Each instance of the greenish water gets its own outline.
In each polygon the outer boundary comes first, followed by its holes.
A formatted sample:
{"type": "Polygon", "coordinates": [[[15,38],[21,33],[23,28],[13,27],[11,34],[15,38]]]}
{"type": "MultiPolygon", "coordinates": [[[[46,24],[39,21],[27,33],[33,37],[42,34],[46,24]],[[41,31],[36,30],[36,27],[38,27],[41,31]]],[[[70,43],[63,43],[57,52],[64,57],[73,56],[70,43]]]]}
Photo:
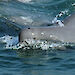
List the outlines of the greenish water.
{"type": "Polygon", "coordinates": [[[60,50],[56,49],[44,50],[37,49],[31,50],[33,49],[28,50],[18,49],[20,50],[14,49],[16,50],[5,48],[8,46],[14,45],[18,43],[18,39],[17,37],[21,29],[27,26],[42,26],[48,23],[52,23],[51,22],[55,17],[57,15],[61,12],[65,12],[65,14],[57,19],[63,20],[66,16],[75,12],[75,6],[73,6],[73,2],[74,4],[75,2],[74,0],[27,0],[23,1],[17,0],[1,0],[0,3],[0,75],[75,75],[75,46],[71,47],[68,46],[66,50],[60,50]],[[11,40],[10,36],[12,36],[13,39],[11,40]],[[5,38],[2,38],[3,37],[5,38]]]}

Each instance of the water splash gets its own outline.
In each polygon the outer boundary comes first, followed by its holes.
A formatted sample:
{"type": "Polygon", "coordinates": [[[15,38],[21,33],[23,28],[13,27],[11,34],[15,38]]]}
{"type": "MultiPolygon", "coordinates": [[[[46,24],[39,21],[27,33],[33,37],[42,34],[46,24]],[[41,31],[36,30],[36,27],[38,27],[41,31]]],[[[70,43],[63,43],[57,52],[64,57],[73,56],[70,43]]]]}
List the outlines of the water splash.
{"type": "MultiPolygon", "coordinates": [[[[43,40],[37,40],[31,39],[27,39],[23,42],[19,42],[18,40],[18,36],[14,37],[15,36],[4,35],[6,36],[0,37],[0,45],[4,43],[4,47],[2,48],[9,49],[15,49],[20,50],[18,49],[27,50],[34,49],[34,50],[38,49],[43,50],[51,50],[54,49],[52,50],[56,49],[65,50],[67,45],[68,46],[70,45],[67,43],[54,42],[43,40]]],[[[74,46],[72,44],[69,46],[74,46]]]]}
{"type": "Polygon", "coordinates": [[[72,3],[72,6],[75,6],[75,3],[72,3]]]}
{"type": "Polygon", "coordinates": [[[11,48],[17,44],[18,42],[18,37],[11,36],[7,35],[6,35],[2,37],[0,37],[0,44],[4,44],[4,47],[2,48],[11,48]]]}
{"type": "Polygon", "coordinates": [[[0,37],[0,44],[3,44],[4,42],[4,47],[2,48],[11,49],[17,49],[17,50],[21,49],[25,50],[36,49],[34,50],[39,49],[44,50],[48,50],[52,49],[50,50],[54,49],[52,50],[56,49],[65,50],[67,46],[68,47],[69,46],[70,47],[74,47],[75,45],[75,44],[69,43],[53,42],[44,40],[37,40],[31,39],[27,39],[23,42],[19,42],[18,40],[18,36],[14,37],[15,36],[4,35],[6,36],[0,37]]]}
{"type": "Polygon", "coordinates": [[[63,15],[68,13],[68,10],[64,10],[66,11],[62,11],[57,15],[56,16],[52,21],[52,23],[58,24],[60,27],[63,27],[64,25],[62,21],[57,19],[59,18],[58,17],[64,16],[63,15]]]}

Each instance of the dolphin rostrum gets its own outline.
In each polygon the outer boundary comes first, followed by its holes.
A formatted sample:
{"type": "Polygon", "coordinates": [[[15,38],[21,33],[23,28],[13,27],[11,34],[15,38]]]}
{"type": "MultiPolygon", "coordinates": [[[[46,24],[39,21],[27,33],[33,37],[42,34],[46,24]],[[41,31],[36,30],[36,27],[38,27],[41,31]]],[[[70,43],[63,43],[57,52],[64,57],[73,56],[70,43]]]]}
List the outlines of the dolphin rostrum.
{"type": "Polygon", "coordinates": [[[24,39],[30,39],[43,40],[58,40],[64,42],[70,42],[75,43],[75,14],[73,14],[71,15],[65,19],[64,18],[63,24],[64,22],[64,27],[56,26],[40,27],[34,27],[26,28],[21,31],[19,35],[19,41],[21,42],[26,40],[24,39]]]}

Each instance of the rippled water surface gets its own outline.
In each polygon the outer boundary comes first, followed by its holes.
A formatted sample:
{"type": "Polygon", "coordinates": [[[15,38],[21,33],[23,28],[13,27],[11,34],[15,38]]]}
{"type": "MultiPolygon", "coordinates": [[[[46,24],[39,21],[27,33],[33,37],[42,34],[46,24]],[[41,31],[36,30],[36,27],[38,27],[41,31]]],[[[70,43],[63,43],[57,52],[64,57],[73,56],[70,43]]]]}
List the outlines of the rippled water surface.
{"type": "Polygon", "coordinates": [[[19,42],[18,41],[18,35],[21,29],[28,26],[49,26],[50,23],[54,20],[55,16],[59,15],[60,12],[64,12],[63,16],[58,17],[58,19],[62,21],[65,17],[75,12],[75,1],[73,0],[0,0],[0,75],[75,75],[75,45],[73,45],[71,44],[70,46],[66,44],[66,49],[62,44],[62,48],[60,43],[58,44],[54,43],[48,44],[50,43],[43,44],[43,41],[39,48],[34,47],[34,45],[30,46],[30,48],[22,49],[24,48],[17,48],[19,42]]]}

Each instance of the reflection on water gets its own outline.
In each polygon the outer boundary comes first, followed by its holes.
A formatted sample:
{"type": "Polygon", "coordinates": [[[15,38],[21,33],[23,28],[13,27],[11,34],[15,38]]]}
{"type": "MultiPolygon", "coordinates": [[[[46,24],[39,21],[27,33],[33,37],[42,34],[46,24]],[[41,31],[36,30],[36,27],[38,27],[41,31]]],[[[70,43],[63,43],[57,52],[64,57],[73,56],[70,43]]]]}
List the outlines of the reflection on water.
{"type": "Polygon", "coordinates": [[[61,74],[62,73],[66,75],[66,72],[68,75],[69,69],[71,71],[72,69],[72,73],[75,71],[73,71],[75,68],[75,62],[74,64],[75,61],[74,56],[75,54],[73,50],[63,51],[55,51],[57,50],[53,51],[49,51],[45,50],[47,51],[34,50],[34,52],[32,49],[31,51],[19,52],[18,50],[18,54],[21,58],[25,58],[24,59],[23,63],[29,67],[24,67],[25,71],[24,73],[26,74],[27,72],[28,75],[31,74],[32,74],[32,75],[36,73],[37,75],[40,74],[38,75],[44,74],[45,75],[47,73],[49,75],[50,74],[54,75],[61,74]]]}

